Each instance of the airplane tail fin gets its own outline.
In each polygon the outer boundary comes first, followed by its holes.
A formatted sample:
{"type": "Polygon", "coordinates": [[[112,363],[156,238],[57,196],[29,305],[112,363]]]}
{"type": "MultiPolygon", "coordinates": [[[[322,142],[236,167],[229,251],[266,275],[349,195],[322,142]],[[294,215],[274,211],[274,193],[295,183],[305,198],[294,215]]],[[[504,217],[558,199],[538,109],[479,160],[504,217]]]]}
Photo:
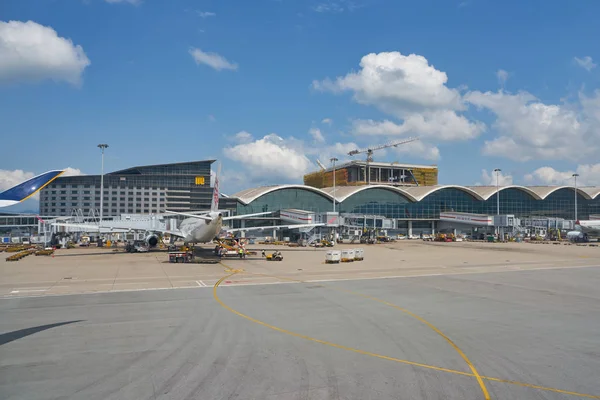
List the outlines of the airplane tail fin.
{"type": "Polygon", "coordinates": [[[64,172],[64,170],[53,170],[34,177],[20,184],[10,188],[0,194],[0,207],[4,207],[13,205],[28,199],[54,180],[64,172]]]}
{"type": "Polygon", "coordinates": [[[215,176],[215,180],[213,194],[211,205],[211,211],[218,211],[219,201],[219,178],[221,166],[220,162],[219,165],[217,172],[215,176]]]}

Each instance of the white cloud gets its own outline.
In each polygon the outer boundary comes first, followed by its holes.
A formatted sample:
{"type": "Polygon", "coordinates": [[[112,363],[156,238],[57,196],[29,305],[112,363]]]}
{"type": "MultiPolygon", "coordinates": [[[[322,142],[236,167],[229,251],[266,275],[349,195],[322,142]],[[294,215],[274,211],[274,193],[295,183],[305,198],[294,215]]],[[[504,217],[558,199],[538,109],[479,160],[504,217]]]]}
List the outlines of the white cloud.
{"type": "Polygon", "coordinates": [[[204,18],[216,16],[216,13],[212,12],[204,11],[196,11],[197,15],[201,17],[202,18],[204,18]]]}
{"type": "Polygon", "coordinates": [[[108,3],[113,4],[122,3],[126,3],[134,5],[137,5],[142,3],[142,0],[104,0],[108,3]]]}
{"type": "Polygon", "coordinates": [[[311,128],[309,131],[310,135],[313,137],[314,141],[320,143],[324,143],[325,141],[325,139],[320,129],[316,128],[311,128]]]}
{"type": "Polygon", "coordinates": [[[506,71],[502,69],[499,69],[496,73],[497,78],[499,83],[502,85],[504,85],[508,79],[509,77],[509,73],[506,71]]]}
{"type": "Polygon", "coordinates": [[[191,48],[188,53],[193,57],[197,65],[203,64],[207,65],[218,71],[225,69],[232,70],[238,70],[238,65],[230,62],[225,58],[217,53],[213,53],[205,52],[198,48],[191,48]]]}
{"type": "Polygon", "coordinates": [[[512,94],[503,91],[486,93],[476,91],[465,94],[465,100],[479,107],[488,109],[496,115],[494,127],[500,136],[484,143],[484,154],[502,156],[519,161],[525,161],[533,159],[565,159],[578,160],[597,157],[600,146],[600,90],[591,97],[580,96],[580,107],[565,104],[557,105],[546,105],[527,92],[512,94]]]}
{"type": "Polygon", "coordinates": [[[477,182],[476,185],[492,186],[496,186],[498,182],[499,186],[513,185],[513,178],[511,174],[505,175],[500,171],[497,177],[496,172],[483,169],[481,178],[482,182],[477,182]]]}
{"type": "Polygon", "coordinates": [[[72,176],[85,175],[80,169],[76,169],[71,167],[67,167],[65,170],[65,172],[60,176],[72,176]]]}
{"type": "Polygon", "coordinates": [[[295,181],[301,181],[302,177],[310,168],[312,163],[298,147],[299,143],[296,139],[292,138],[284,140],[284,139],[275,134],[269,134],[262,138],[249,143],[237,145],[223,149],[224,155],[228,158],[241,163],[246,167],[245,172],[253,181],[274,181],[278,180],[295,181]]]}
{"type": "Polygon", "coordinates": [[[463,105],[458,90],[446,87],[447,75],[443,72],[430,65],[425,57],[414,54],[406,56],[398,52],[383,52],[376,54],[372,53],[362,57],[360,64],[361,69],[357,72],[352,72],[333,80],[313,81],[313,87],[318,90],[337,92],[352,91],[356,101],[363,104],[376,106],[385,112],[402,117],[408,113],[434,109],[462,109],[463,105]]]}
{"type": "Polygon", "coordinates": [[[600,186],[600,163],[595,164],[589,164],[579,165],[575,171],[559,171],[547,166],[539,168],[524,177],[525,181],[530,184],[555,185],[574,185],[574,178],[572,175],[575,173],[579,174],[577,181],[578,186],[600,186]]]}
{"type": "Polygon", "coordinates": [[[574,61],[581,67],[587,70],[588,71],[590,71],[598,65],[594,63],[593,64],[593,60],[590,56],[586,56],[582,58],[574,57],[574,61]]]}
{"type": "Polygon", "coordinates": [[[23,22],[19,21],[12,21],[6,22],[0,21],[0,82],[36,82],[48,79],[56,81],[65,81],[74,85],[80,85],[84,69],[91,64],[83,49],[80,45],[74,45],[71,40],[59,36],[55,30],[32,21],[23,22]]]}
{"type": "Polygon", "coordinates": [[[252,141],[253,139],[253,137],[249,132],[245,131],[239,131],[234,137],[236,142],[241,143],[247,143],[252,141]]]}
{"type": "Polygon", "coordinates": [[[470,122],[467,118],[452,111],[446,110],[423,114],[413,114],[404,119],[403,124],[397,124],[388,120],[381,121],[367,120],[357,120],[353,121],[353,133],[361,135],[400,136],[415,135],[432,138],[438,140],[459,140],[472,139],[480,135],[486,128],[484,124],[480,122],[470,122]]]}
{"type": "MultiPolygon", "coordinates": [[[[415,135],[445,140],[471,139],[478,136],[486,129],[485,124],[471,121],[459,113],[467,108],[458,89],[450,88],[446,85],[448,78],[446,73],[438,70],[424,57],[416,54],[404,55],[398,52],[383,52],[376,54],[372,53],[362,57],[359,71],[349,73],[334,80],[313,81],[313,89],[338,93],[347,91],[353,93],[353,99],[360,104],[372,105],[384,112],[402,120],[401,124],[387,120],[379,122],[371,120],[359,120],[354,122],[354,133],[360,135],[375,135],[392,136],[415,135]]],[[[429,150],[428,157],[434,157],[433,153],[429,150]]],[[[424,144],[415,144],[414,147],[422,147],[424,144]]]]}
{"type": "Polygon", "coordinates": [[[333,121],[331,118],[325,118],[320,122],[324,124],[332,125],[333,121]]]}

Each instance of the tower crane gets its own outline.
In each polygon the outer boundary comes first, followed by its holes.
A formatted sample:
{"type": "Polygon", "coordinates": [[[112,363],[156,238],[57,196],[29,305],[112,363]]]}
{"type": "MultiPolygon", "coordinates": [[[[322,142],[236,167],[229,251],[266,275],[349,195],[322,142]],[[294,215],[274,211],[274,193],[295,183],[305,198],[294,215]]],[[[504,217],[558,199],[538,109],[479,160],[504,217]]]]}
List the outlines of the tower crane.
{"type": "Polygon", "coordinates": [[[365,180],[368,185],[370,182],[370,168],[369,164],[373,161],[373,151],[379,150],[391,147],[397,147],[397,146],[419,140],[418,136],[397,141],[393,141],[386,144],[378,145],[374,146],[364,149],[356,149],[348,152],[348,156],[352,156],[360,154],[367,154],[366,163],[366,178],[365,180]]]}

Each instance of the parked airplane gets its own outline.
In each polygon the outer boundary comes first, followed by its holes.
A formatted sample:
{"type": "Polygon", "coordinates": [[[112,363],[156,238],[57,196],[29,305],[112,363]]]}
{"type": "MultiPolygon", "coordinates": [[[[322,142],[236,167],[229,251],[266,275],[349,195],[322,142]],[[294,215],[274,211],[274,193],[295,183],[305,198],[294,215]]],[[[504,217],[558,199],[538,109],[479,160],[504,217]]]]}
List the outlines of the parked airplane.
{"type": "Polygon", "coordinates": [[[52,170],[32,178],[24,182],[10,188],[0,194],[0,207],[5,207],[14,205],[28,199],[50,183],[64,172],[64,170],[52,170]]]}
{"type": "MultiPolygon", "coordinates": [[[[149,225],[143,228],[138,224],[135,228],[131,223],[129,229],[123,221],[105,221],[100,225],[77,224],[63,223],[55,223],[52,225],[59,226],[70,227],[98,231],[115,231],[113,232],[132,230],[143,231],[147,233],[145,241],[148,246],[153,247],[158,243],[158,235],[168,234],[174,236],[182,238],[186,244],[197,243],[208,243],[213,241],[223,229],[223,222],[236,219],[239,219],[268,214],[272,212],[264,212],[233,216],[224,217],[218,210],[219,198],[219,183],[217,174],[215,181],[210,211],[190,212],[188,213],[169,211],[165,213],[187,217],[180,224],[178,229],[167,229],[157,228],[149,225]]],[[[289,225],[285,225],[262,227],[255,227],[232,229],[226,228],[225,231],[229,233],[248,231],[270,229],[292,229],[313,227],[325,225],[323,224],[293,224],[289,225]]]]}
{"type": "Polygon", "coordinates": [[[579,242],[587,242],[591,238],[600,238],[600,220],[586,220],[582,221],[578,220],[575,224],[575,230],[567,233],[567,236],[570,241],[579,242]]]}

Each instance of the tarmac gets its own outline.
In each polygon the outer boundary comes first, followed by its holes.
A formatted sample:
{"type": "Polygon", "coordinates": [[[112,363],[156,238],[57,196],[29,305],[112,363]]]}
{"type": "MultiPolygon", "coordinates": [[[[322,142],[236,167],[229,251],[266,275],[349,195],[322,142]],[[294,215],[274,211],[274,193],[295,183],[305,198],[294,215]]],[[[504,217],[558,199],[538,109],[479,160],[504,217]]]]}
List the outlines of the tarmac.
{"type": "Polygon", "coordinates": [[[600,399],[600,335],[600,247],[520,244],[454,243],[429,243],[413,241],[360,247],[365,248],[365,261],[324,265],[324,250],[277,248],[285,254],[282,262],[266,262],[262,257],[226,260],[218,265],[165,263],[166,253],[115,254],[103,249],[60,250],[54,257],[30,256],[18,262],[0,262],[0,399],[494,399],[600,399]]]}

